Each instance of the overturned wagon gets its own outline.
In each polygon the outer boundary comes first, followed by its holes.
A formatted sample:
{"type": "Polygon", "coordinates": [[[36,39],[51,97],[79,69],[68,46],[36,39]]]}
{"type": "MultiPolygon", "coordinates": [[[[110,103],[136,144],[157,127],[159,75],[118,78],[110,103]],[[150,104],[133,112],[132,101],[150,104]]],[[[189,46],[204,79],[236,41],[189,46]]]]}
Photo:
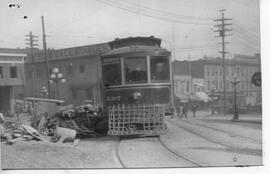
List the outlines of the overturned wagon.
{"type": "Polygon", "coordinates": [[[109,131],[108,132],[109,135],[132,135],[136,134],[157,135],[161,134],[166,128],[164,121],[165,112],[171,108],[172,104],[171,72],[170,57],[170,52],[165,49],[160,47],[161,40],[152,36],[150,37],[136,37],[121,39],[116,39],[109,43],[111,50],[108,52],[102,55],[103,94],[103,103],[104,115],[108,120],[109,131]]]}

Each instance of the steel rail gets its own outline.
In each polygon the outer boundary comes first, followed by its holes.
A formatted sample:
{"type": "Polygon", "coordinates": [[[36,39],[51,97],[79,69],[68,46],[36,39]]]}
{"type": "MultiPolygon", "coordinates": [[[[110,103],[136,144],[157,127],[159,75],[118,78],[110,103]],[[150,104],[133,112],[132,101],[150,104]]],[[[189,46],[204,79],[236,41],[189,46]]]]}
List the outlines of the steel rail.
{"type": "Polygon", "coordinates": [[[169,122],[174,125],[189,132],[206,140],[213,143],[230,148],[236,149],[242,152],[243,153],[257,156],[261,156],[262,154],[262,152],[259,152],[259,153],[254,150],[246,148],[247,149],[237,147],[230,145],[220,142],[217,140],[212,139],[206,136],[204,136],[197,132],[193,130],[191,130],[174,122],[168,121],[169,122]]]}
{"type": "Polygon", "coordinates": [[[203,166],[199,163],[193,160],[182,154],[176,152],[169,148],[160,138],[159,136],[158,139],[159,142],[162,146],[164,148],[168,151],[176,156],[181,158],[195,165],[196,166],[200,167],[203,166]]]}

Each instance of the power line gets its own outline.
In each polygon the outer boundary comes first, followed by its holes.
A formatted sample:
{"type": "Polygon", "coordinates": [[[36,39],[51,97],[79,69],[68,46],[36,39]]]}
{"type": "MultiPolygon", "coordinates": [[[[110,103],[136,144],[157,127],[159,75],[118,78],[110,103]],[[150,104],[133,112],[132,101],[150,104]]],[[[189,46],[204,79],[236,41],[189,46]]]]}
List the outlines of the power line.
{"type": "MultiPolygon", "coordinates": [[[[46,37],[49,38],[93,38],[93,36],[87,35],[54,35],[46,34],[46,37]]],[[[44,35],[35,35],[38,36],[42,37],[44,35]]]]}
{"type": "Polygon", "coordinates": [[[251,34],[252,33],[248,33],[243,30],[238,28],[239,27],[233,27],[234,30],[240,34],[248,38],[258,41],[260,40],[260,38],[256,36],[251,34]]]}
{"type": "Polygon", "coordinates": [[[247,40],[241,37],[237,37],[243,41],[242,43],[244,43],[244,45],[251,47],[249,48],[259,49],[259,46],[257,45],[252,45],[251,46],[252,42],[246,41],[247,40]]]}
{"type": "Polygon", "coordinates": [[[257,40],[251,38],[247,35],[240,31],[236,29],[232,30],[238,33],[236,36],[243,39],[248,42],[255,43],[253,42],[257,42],[257,43],[261,41],[257,40]]]}
{"type": "Polygon", "coordinates": [[[192,47],[178,48],[176,49],[179,50],[189,50],[198,49],[211,48],[218,48],[218,46],[216,45],[211,45],[207,46],[204,46],[192,47]]]}
{"type": "MultiPolygon", "coordinates": [[[[204,9],[203,9],[201,14],[199,15],[202,16],[203,16],[203,13],[208,9],[210,4],[209,5],[210,1],[205,5],[204,9]]],[[[192,27],[190,31],[185,35],[185,39],[186,38],[194,31],[194,26],[196,25],[192,25],[192,27]]],[[[210,40],[209,42],[211,42],[210,40]]]]}
{"type": "Polygon", "coordinates": [[[246,28],[244,28],[237,24],[233,25],[240,30],[243,31],[249,35],[253,36],[255,38],[259,38],[260,36],[255,34],[255,33],[246,28]]]}
{"type": "Polygon", "coordinates": [[[156,9],[149,7],[141,5],[139,5],[131,1],[122,0],[122,2],[123,2],[127,4],[131,4],[141,7],[142,10],[142,8],[150,11],[157,12],[163,15],[165,14],[169,16],[176,17],[189,18],[187,19],[194,20],[213,20],[213,18],[208,18],[198,17],[190,16],[179,14],[173,13],[166,11],[158,9],[156,9]]]}
{"type": "MultiPolygon", "coordinates": [[[[255,21],[250,19],[249,20],[245,20],[245,21],[247,25],[247,26],[258,27],[259,26],[259,22],[257,23],[251,21],[255,21]]],[[[237,25],[239,24],[244,21],[240,21],[236,19],[234,20],[238,23],[234,25],[236,25],[236,26],[244,30],[248,30],[248,29],[241,26],[242,25],[237,25]]],[[[249,32],[253,34],[255,34],[253,32],[249,31],[247,32],[249,32]]],[[[259,21],[259,17],[257,20],[259,21]]],[[[252,17],[251,15],[250,17],[252,17]]]]}
{"type": "Polygon", "coordinates": [[[161,20],[166,21],[177,23],[188,24],[205,25],[212,25],[212,23],[206,23],[192,22],[182,21],[180,20],[167,18],[158,16],[154,16],[150,14],[148,14],[141,12],[136,11],[133,9],[128,8],[120,5],[120,6],[115,4],[120,4],[118,3],[113,2],[115,3],[112,2],[112,1],[96,0],[98,1],[108,5],[111,6],[127,11],[133,13],[144,16],[152,18],[161,20]]]}

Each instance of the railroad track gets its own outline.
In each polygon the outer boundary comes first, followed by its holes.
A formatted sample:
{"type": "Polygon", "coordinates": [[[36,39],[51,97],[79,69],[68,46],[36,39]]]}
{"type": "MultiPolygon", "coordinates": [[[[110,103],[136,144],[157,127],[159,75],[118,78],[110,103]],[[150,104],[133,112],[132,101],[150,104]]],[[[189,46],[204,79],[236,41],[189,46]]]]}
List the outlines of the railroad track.
{"type": "Polygon", "coordinates": [[[223,133],[227,134],[231,136],[242,138],[247,139],[253,141],[257,143],[262,143],[257,140],[249,137],[242,136],[237,134],[230,133],[221,129],[216,128],[209,126],[203,124],[197,123],[192,122],[191,124],[191,122],[187,120],[182,120],[185,122],[192,125],[195,125],[203,127],[217,131],[223,133]]]}
{"type": "Polygon", "coordinates": [[[214,143],[218,144],[225,147],[237,150],[240,152],[251,155],[260,156],[262,156],[262,151],[260,151],[252,149],[236,147],[225,143],[223,143],[218,140],[211,138],[210,138],[207,136],[190,129],[183,126],[175,122],[167,120],[169,122],[174,125],[191,133],[208,141],[214,143]]]}
{"type": "Polygon", "coordinates": [[[176,156],[181,158],[191,163],[196,166],[201,167],[202,165],[195,161],[189,158],[183,154],[178,153],[169,148],[160,138],[159,136],[158,138],[157,138],[162,147],[168,151],[169,152],[175,155],[176,156]]]}
{"type": "Polygon", "coordinates": [[[122,168],[128,168],[126,166],[122,160],[119,154],[119,147],[121,140],[120,136],[116,142],[115,149],[115,155],[117,159],[119,164],[120,164],[122,168]]]}

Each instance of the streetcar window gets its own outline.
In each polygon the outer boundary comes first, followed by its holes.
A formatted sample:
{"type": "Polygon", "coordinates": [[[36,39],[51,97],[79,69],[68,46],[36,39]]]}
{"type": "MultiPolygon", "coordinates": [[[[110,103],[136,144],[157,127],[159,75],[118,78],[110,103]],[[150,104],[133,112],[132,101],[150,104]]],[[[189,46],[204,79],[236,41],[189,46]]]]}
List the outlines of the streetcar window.
{"type": "Polygon", "coordinates": [[[121,64],[119,63],[113,63],[111,64],[107,64],[103,65],[103,72],[104,84],[105,86],[114,85],[120,85],[121,83],[121,64]]]}
{"type": "Polygon", "coordinates": [[[126,83],[146,83],[147,81],[147,64],[146,57],[138,57],[134,58],[127,58],[124,60],[125,72],[125,77],[126,83]]]}
{"type": "Polygon", "coordinates": [[[169,81],[170,77],[169,76],[170,72],[169,71],[169,61],[168,57],[151,57],[150,61],[151,67],[151,80],[152,82],[165,81],[169,81]]]}

